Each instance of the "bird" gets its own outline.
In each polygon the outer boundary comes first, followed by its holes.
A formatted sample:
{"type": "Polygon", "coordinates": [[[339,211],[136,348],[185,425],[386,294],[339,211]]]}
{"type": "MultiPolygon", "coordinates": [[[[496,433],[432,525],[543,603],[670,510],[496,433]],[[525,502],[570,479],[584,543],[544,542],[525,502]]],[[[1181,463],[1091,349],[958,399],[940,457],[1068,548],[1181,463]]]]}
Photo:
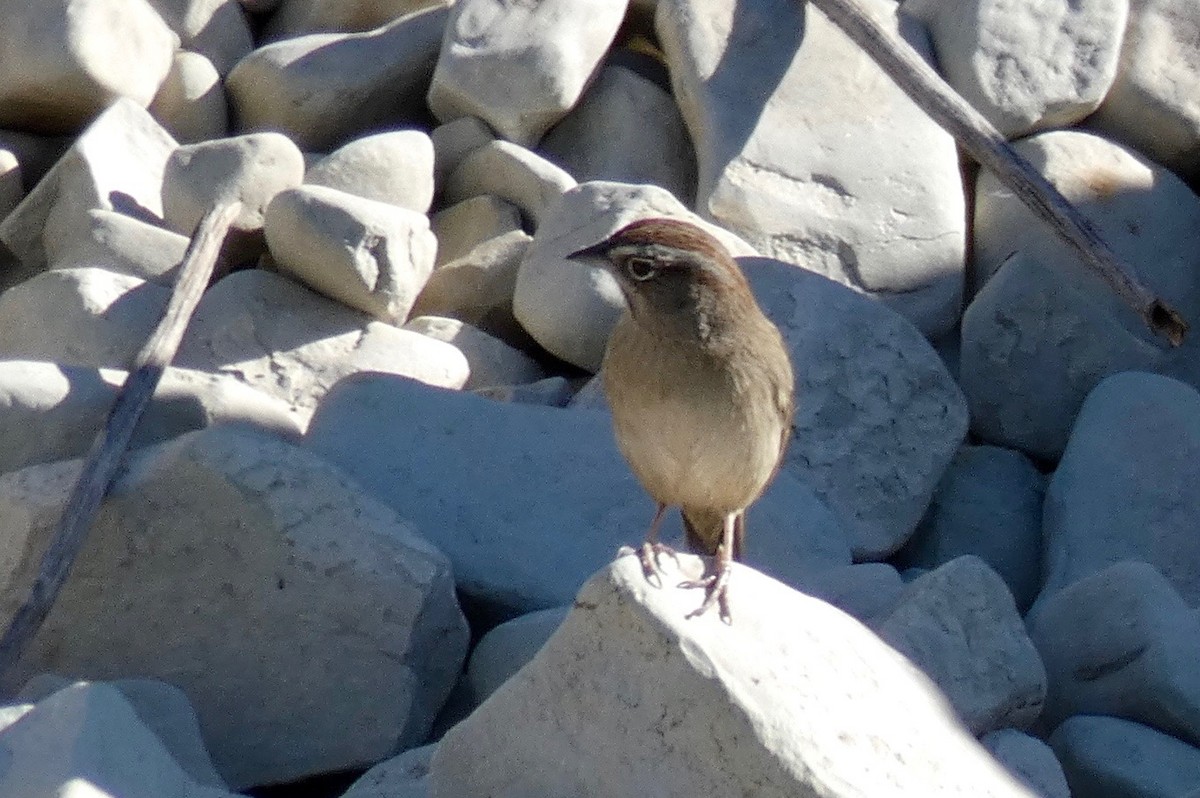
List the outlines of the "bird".
{"type": "Polygon", "coordinates": [[[761,310],[740,267],[720,241],[701,227],[677,218],[643,218],[626,225],[604,240],[567,256],[573,260],[599,257],[616,280],[628,306],[609,337],[600,370],[618,447],[640,484],[658,505],[639,553],[645,578],[661,587],[661,557],[677,555],[657,538],[667,508],[681,508],[688,547],[712,558],[703,577],[678,585],[706,590],[701,606],[686,617],[699,617],[716,605],[723,622],[732,623],[728,597],[731,562],[744,558],[747,508],[762,494],[779,469],[791,435],[795,400],[793,367],[782,334],[761,310]]]}

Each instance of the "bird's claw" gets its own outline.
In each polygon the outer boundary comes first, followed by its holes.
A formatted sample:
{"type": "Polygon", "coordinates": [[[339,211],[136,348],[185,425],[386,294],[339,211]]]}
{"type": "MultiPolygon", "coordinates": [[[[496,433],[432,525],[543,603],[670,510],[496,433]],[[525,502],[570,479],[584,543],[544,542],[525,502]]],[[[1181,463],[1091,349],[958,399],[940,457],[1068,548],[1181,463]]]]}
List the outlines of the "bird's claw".
{"type": "Polygon", "coordinates": [[[726,565],[716,572],[696,580],[685,581],[679,584],[679,588],[691,589],[702,588],[706,591],[705,597],[700,607],[687,614],[687,620],[704,615],[716,604],[721,621],[730,626],[732,621],[728,598],[728,585],[730,570],[726,565]]]}
{"type": "Polygon", "coordinates": [[[679,566],[679,560],[676,551],[666,544],[655,542],[644,542],[640,551],[640,560],[645,578],[653,587],[662,588],[662,567],[660,559],[663,555],[667,555],[679,566]]]}

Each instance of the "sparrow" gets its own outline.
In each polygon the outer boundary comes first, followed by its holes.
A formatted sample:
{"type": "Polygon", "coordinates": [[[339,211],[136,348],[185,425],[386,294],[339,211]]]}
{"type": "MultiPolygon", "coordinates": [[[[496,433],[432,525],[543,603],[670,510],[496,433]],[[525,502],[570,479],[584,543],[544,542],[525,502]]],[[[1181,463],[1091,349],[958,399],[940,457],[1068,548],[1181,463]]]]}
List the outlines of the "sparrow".
{"type": "Polygon", "coordinates": [[[706,590],[701,606],[686,617],[699,617],[716,605],[723,622],[732,622],[728,599],[731,561],[744,558],[747,507],[757,500],[777,472],[790,436],[794,405],[794,378],[789,354],[779,330],[763,313],[736,261],[714,236],[690,222],[669,218],[635,220],[600,243],[571,254],[568,258],[603,257],[628,306],[609,338],[601,370],[619,450],[657,507],[639,554],[645,578],[661,586],[660,556],[676,553],[658,540],[659,526],[668,507],[681,508],[689,549],[713,558],[703,577],[679,586],[706,590]]]}

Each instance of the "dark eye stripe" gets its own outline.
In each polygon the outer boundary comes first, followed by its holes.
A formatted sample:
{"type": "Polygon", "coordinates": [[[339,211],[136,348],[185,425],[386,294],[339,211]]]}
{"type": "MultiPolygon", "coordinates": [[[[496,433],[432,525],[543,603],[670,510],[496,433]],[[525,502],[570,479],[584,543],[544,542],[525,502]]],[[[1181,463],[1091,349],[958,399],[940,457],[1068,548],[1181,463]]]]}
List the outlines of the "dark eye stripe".
{"type": "Polygon", "coordinates": [[[626,270],[633,279],[637,281],[645,281],[655,277],[657,270],[655,263],[652,259],[641,257],[631,257],[626,263],[626,270]]]}

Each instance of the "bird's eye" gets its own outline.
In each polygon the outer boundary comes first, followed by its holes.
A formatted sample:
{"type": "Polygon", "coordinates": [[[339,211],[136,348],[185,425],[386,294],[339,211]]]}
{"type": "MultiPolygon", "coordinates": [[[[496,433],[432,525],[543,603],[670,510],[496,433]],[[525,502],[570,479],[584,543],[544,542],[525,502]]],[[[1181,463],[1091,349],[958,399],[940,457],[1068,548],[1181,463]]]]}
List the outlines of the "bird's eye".
{"type": "Polygon", "coordinates": [[[652,259],[644,257],[632,257],[627,260],[626,265],[626,270],[633,279],[637,281],[645,281],[655,277],[657,270],[655,263],[652,259]]]}

